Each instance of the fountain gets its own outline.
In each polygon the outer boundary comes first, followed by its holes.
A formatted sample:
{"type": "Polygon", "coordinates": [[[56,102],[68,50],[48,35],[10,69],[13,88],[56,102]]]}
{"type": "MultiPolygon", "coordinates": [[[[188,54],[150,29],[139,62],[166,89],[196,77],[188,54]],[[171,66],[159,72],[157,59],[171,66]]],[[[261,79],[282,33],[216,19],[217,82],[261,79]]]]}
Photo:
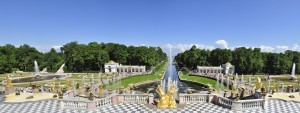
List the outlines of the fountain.
{"type": "Polygon", "coordinates": [[[39,69],[37,61],[34,61],[34,65],[35,75],[33,76],[38,77],[39,75],[39,69]]]}
{"type": "Polygon", "coordinates": [[[161,108],[174,108],[175,103],[174,105],[174,100],[175,102],[179,102],[179,93],[208,93],[206,92],[200,92],[203,91],[207,91],[207,86],[204,86],[206,85],[200,83],[182,80],[180,80],[175,65],[173,65],[172,60],[172,56],[171,52],[172,50],[170,49],[169,61],[167,69],[164,75],[161,79],[160,82],[155,81],[155,82],[146,83],[136,86],[136,88],[134,90],[138,91],[138,93],[146,93],[153,94],[155,99],[158,100],[156,99],[160,100],[161,103],[156,107],[161,108]],[[159,107],[163,102],[169,103],[173,103],[173,104],[167,105],[170,107],[159,107]],[[163,98],[171,98],[172,102],[170,101],[165,102],[163,98]]]}
{"type": "Polygon", "coordinates": [[[54,78],[60,79],[64,79],[66,77],[66,73],[65,75],[64,72],[63,68],[65,64],[62,64],[62,65],[55,74],[49,74],[41,75],[41,72],[40,74],[38,64],[35,60],[34,62],[34,67],[35,71],[34,76],[29,77],[15,78],[11,80],[11,83],[21,83],[32,82],[37,81],[50,80],[54,78]]]}
{"type": "Polygon", "coordinates": [[[297,80],[297,76],[296,78],[295,73],[296,66],[294,62],[292,68],[291,76],[290,80],[297,80]]]}

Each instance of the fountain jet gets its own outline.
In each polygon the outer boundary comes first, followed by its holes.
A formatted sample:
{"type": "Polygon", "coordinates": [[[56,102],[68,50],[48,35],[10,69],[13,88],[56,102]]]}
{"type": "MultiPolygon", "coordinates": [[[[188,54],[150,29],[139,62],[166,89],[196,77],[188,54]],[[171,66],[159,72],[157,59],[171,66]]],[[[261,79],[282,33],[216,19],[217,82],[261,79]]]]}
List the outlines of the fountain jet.
{"type": "Polygon", "coordinates": [[[34,65],[35,73],[35,77],[38,77],[39,75],[39,69],[37,61],[34,61],[34,65]]]}
{"type": "Polygon", "coordinates": [[[291,75],[291,80],[297,80],[297,77],[295,75],[295,71],[296,67],[295,63],[293,63],[291,75]]]}

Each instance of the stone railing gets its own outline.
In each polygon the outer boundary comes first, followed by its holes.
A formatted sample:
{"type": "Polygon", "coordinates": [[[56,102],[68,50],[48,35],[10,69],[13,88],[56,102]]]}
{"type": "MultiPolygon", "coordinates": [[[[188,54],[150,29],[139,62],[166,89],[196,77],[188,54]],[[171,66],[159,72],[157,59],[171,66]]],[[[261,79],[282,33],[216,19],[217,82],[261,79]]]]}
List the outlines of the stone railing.
{"type": "Polygon", "coordinates": [[[111,95],[107,97],[99,99],[96,99],[92,101],[86,100],[79,100],[82,98],[78,97],[65,99],[60,100],[60,107],[63,108],[80,109],[91,109],[100,108],[104,106],[115,104],[124,103],[140,103],[144,104],[149,103],[153,103],[153,95],[147,94],[118,94],[114,95],[111,95]],[[79,99],[77,98],[81,98],[79,99]]]}
{"type": "Polygon", "coordinates": [[[248,109],[262,108],[263,110],[265,107],[265,100],[263,99],[255,99],[251,100],[245,100],[233,101],[231,109],[234,110],[238,111],[248,109]]]}
{"type": "Polygon", "coordinates": [[[202,102],[207,102],[209,97],[209,95],[207,94],[179,94],[179,102],[182,103],[187,103],[202,102]]]}
{"type": "Polygon", "coordinates": [[[179,102],[180,104],[193,103],[203,102],[212,103],[221,106],[225,108],[231,109],[237,111],[239,111],[249,109],[264,109],[265,107],[265,99],[261,99],[243,100],[234,100],[222,97],[218,95],[214,94],[179,94],[179,102]]]}
{"type": "Polygon", "coordinates": [[[99,108],[103,106],[110,105],[112,104],[112,97],[109,96],[109,97],[104,98],[95,100],[96,102],[96,107],[99,108]]]}
{"type": "Polygon", "coordinates": [[[222,97],[219,97],[218,100],[218,104],[223,107],[225,108],[229,108],[230,109],[232,105],[232,100],[222,97]]]}
{"type": "Polygon", "coordinates": [[[127,103],[144,103],[142,104],[153,102],[153,96],[148,94],[120,94],[116,95],[118,96],[118,102],[120,103],[124,103],[122,102],[127,103]]]}
{"type": "Polygon", "coordinates": [[[61,108],[65,108],[80,109],[87,109],[88,107],[88,101],[73,100],[61,100],[60,102],[60,106],[61,108]]]}

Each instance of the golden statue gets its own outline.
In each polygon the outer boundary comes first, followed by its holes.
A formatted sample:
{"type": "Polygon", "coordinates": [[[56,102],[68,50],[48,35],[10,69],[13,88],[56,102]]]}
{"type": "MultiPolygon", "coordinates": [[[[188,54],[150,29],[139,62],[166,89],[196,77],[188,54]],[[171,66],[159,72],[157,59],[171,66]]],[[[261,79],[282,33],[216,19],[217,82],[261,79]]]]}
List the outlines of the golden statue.
{"type": "Polygon", "coordinates": [[[55,91],[55,83],[54,82],[50,84],[51,91],[54,93],[55,91]]]}
{"type": "Polygon", "coordinates": [[[159,85],[156,90],[156,91],[159,95],[160,97],[158,101],[157,106],[159,108],[168,108],[168,100],[166,99],[168,99],[165,93],[163,88],[159,85]]]}
{"type": "Polygon", "coordinates": [[[11,75],[7,75],[6,78],[6,85],[7,87],[11,87],[11,84],[12,80],[11,75]]]}
{"type": "Polygon", "coordinates": [[[98,86],[98,91],[99,95],[102,95],[102,91],[103,93],[102,89],[103,91],[102,86],[101,84],[99,85],[98,86]]]}
{"type": "Polygon", "coordinates": [[[255,87],[254,86],[256,85],[252,84],[251,87],[252,88],[251,91],[251,95],[255,94],[255,87]]]}
{"type": "Polygon", "coordinates": [[[78,95],[82,95],[82,83],[78,82],[79,86],[78,84],[79,87],[78,88],[78,95]]]}
{"type": "Polygon", "coordinates": [[[256,80],[256,89],[258,90],[262,88],[262,85],[260,77],[257,77],[256,80]]]}
{"type": "Polygon", "coordinates": [[[174,86],[176,85],[172,85],[169,92],[168,91],[167,96],[169,99],[168,108],[176,108],[176,102],[174,98],[174,95],[178,90],[179,89],[174,86]]]}
{"type": "Polygon", "coordinates": [[[178,87],[177,89],[174,85],[172,85],[169,92],[167,93],[165,93],[163,88],[160,86],[157,87],[156,91],[159,95],[160,97],[157,104],[157,107],[161,109],[162,107],[162,109],[169,108],[176,108],[176,102],[174,98],[174,94],[178,91],[178,87]]]}
{"type": "Polygon", "coordinates": [[[233,83],[232,87],[231,91],[232,90],[231,94],[232,92],[232,97],[235,97],[238,93],[236,86],[238,85],[234,84],[233,83]]]}
{"type": "Polygon", "coordinates": [[[69,89],[71,88],[71,82],[67,76],[66,78],[66,88],[69,89]]]}

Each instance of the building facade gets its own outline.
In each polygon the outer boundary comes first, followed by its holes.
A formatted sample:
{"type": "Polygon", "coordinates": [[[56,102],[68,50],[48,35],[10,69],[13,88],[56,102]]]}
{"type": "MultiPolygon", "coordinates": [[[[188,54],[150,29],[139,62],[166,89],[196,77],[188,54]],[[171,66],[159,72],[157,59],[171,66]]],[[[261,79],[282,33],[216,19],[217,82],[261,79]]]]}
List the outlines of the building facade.
{"type": "Polygon", "coordinates": [[[208,75],[217,74],[232,75],[234,74],[235,69],[234,65],[231,65],[228,61],[226,64],[222,64],[222,65],[218,67],[204,66],[197,66],[197,73],[203,75],[208,75]]]}
{"type": "Polygon", "coordinates": [[[109,61],[108,63],[105,63],[105,73],[146,73],[146,66],[142,66],[130,65],[124,65],[117,63],[113,61],[109,61]]]}

